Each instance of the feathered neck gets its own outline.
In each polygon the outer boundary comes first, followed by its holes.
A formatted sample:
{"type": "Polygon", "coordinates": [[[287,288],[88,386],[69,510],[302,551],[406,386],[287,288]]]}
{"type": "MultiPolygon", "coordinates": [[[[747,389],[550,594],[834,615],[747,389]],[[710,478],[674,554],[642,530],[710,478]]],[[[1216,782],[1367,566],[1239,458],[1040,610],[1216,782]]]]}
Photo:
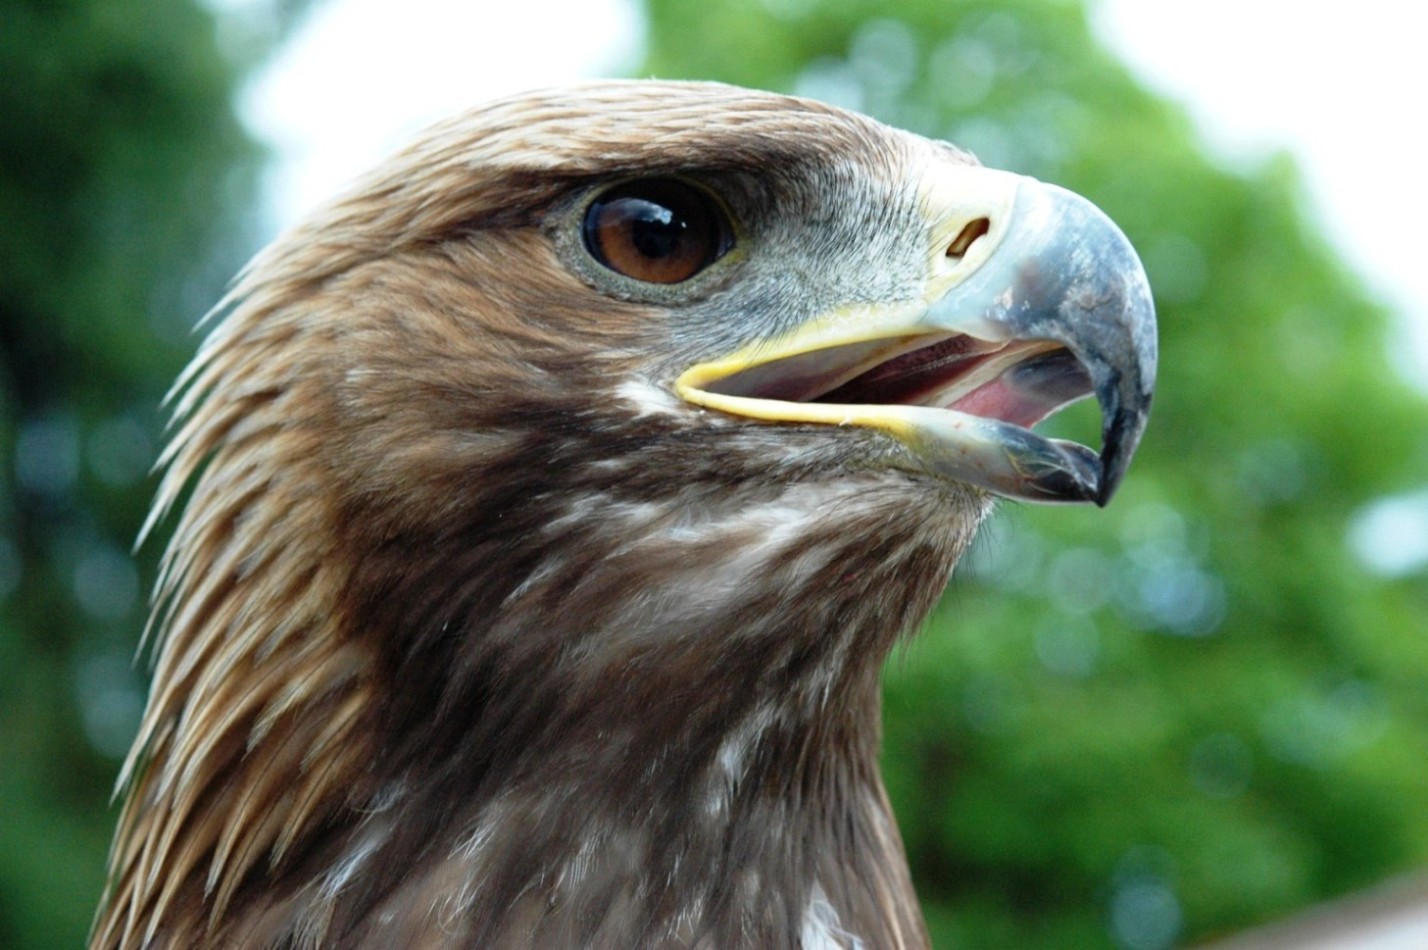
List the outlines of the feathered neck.
{"type": "MultiPolygon", "coordinates": [[[[304,526],[291,518],[226,530],[262,539],[263,558],[226,551],[200,576],[184,571],[149,714],[149,736],[116,851],[117,886],[104,943],[291,945],[447,946],[924,946],[927,939],[878,772],[880,666],[898,637],[928,612],[972,530],[954,531],[946,499],[885,472],[814,487],[794,483],[728,499],[695,482],[656,504],[631,483],[496,496],[458,516],[402,526],[368,509],[369,497],[330,507],[330,547],[280,542],[304,526]],[[312,564],[285,560],[293,550],[317,551],[312,564]]],[[[198,530],[192,503],[176,545],[198,530]]]]}
{"type": "MultiPolygon", "coordinates": [[[[612,487],[537,513],[509,508],[500,520],[534,518],[543,527],[490,543],[505,556],[429,566],[447,581],[423,627],[408,627],[387,661],[395,684],[380,758],[389,777],[353,842],[314,861],[327,876],[317,890],[339,893],[330,927],[378,944],[421,944],[437,931],[480,946],[790,946],[816,932],[826,946],[921,946],[926,939],[878,772],[879,670],[897,635],[919,620],[945,582],[957,544],[932,506],[908,508],[915,486],[873,476],[830,486],[771,489],[758,501],[651,500],[612,487]]],[[[422,568],[410,563],[402,579],[369,577],[361,613],[380,625],[399,623],[414,590],[429,590],[422,568]]],[[[464,550],[494,535],[483,523],[464,550]]]]}

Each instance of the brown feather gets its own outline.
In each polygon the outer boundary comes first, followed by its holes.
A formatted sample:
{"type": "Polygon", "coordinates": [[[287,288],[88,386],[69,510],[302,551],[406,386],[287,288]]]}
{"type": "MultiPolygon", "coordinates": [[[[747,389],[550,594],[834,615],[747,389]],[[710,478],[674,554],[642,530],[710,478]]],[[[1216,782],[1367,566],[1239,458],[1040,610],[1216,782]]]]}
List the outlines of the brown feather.
{"type": "Polygon", "coordinates": [[[257,257],[218,309],[223,313],[173,396],[177,425],[150,525],[183,504],[156,588],[154,685],[139,737],[120,781],[126,797],[92,946],[795,946],[805,940],[811,906],[826,906],[828,945],[919,947],[927,940],[877,766],[880,663],[929,610],[988,506],[982,493],[886,465],[882,435],[716,418],[666,395],[678,368],[847,298],[898,293],[896,249],[917,210],[905,175],[919,161],[964,161],[952,151],[818,104],[715,86],[605,83],[508,100],[441,125],[257,257]],[[559,231],[565,208],[595,183],[650,173],[703,175],[728,185],[749,216],[771,207],[765,247],[807,255],[758,286],[774,307],[758,309],[749,283],[664,305],[594,288],[559,231]]]}

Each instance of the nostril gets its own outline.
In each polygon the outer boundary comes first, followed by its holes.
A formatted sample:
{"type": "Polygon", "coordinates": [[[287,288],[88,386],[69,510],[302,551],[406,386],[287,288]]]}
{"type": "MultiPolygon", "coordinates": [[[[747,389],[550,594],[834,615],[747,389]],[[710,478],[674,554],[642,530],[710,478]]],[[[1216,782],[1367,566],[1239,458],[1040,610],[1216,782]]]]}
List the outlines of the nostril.
{"type": "Polygon", "coordinates": [[[953,260],[961,260],[976,240],[988,233],[990,229],[990,221],[986,218],[977,218],[966,225],[948,247],[946,253],[946,257],[953,260]]]}

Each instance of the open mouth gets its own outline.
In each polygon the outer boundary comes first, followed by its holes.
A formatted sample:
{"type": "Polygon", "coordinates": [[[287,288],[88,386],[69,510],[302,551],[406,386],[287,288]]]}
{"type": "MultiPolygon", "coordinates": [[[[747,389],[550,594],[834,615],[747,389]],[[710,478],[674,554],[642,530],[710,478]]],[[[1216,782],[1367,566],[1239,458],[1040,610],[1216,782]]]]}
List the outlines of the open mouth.
{"type": "Polygon", "coordinates": [[[849,426],[879,430],[903,445],[897,465],[1017,500],[1106,504],[1122,478],[1145,426],[1153,391],[1156,359],[1154,308],[1142,266],[1124,235],[1093,204],[1060,188],[1002,173],[961,170],[944,191],[928,190],[929,207],[946,207],[950,247],[935,226],[927,282],[916,292],[885,302],[850,302],[686,369],[673,383],[679,397],[702,408],[765,423],[849,426]],[[1101,450],[1035,433],[1030,428],[1069,404],[1094,393],[1101,410],[1101,450]],[[968,233],[967,217],[991,223],[968,233]],[[1002,196],[985,205],[968,194],[1002,196]]]}
{"type": "Polygon", "coordinates": [[[1028,428],[1094,391],[1090,373],[1064,345],[1047,340],[986,341],[961,333],[917,335],[834,346],[777,359],[708,382],[701,388],[723,396],[833,405],[903,405],[945,409],[1028,428]]]}

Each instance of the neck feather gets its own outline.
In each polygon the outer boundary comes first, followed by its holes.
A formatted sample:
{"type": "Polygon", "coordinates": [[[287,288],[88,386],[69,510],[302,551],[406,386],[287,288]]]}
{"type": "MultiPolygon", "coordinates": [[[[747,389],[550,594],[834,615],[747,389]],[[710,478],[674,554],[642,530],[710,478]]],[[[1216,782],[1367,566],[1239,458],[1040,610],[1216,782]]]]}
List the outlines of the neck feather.
{"type": "Polygon", "coordinates": [[[929,611],[977,520],[948,516],[969,506],[884,472],[817,486],[795,482],[730,499],[696,484],[656,503],[629,484],[486,500],[477,515],[382,521],[364,497],[255,526],[265,551],[314,551],[315,563],[259,562],[232,539],[213,541],[213,518],[186,512],[179,540],[213,544],[219,569],[200,578],[180,563],[165,645],[115,857],[115,883],[98,944],[195,943],[211,937],[256,945],[705,946],[925,946],[926,936],[878,771],[880,666],[899,638],[929,611]],[[313,544],[310,519],[329,525],[327,546],[313,544]]]}

